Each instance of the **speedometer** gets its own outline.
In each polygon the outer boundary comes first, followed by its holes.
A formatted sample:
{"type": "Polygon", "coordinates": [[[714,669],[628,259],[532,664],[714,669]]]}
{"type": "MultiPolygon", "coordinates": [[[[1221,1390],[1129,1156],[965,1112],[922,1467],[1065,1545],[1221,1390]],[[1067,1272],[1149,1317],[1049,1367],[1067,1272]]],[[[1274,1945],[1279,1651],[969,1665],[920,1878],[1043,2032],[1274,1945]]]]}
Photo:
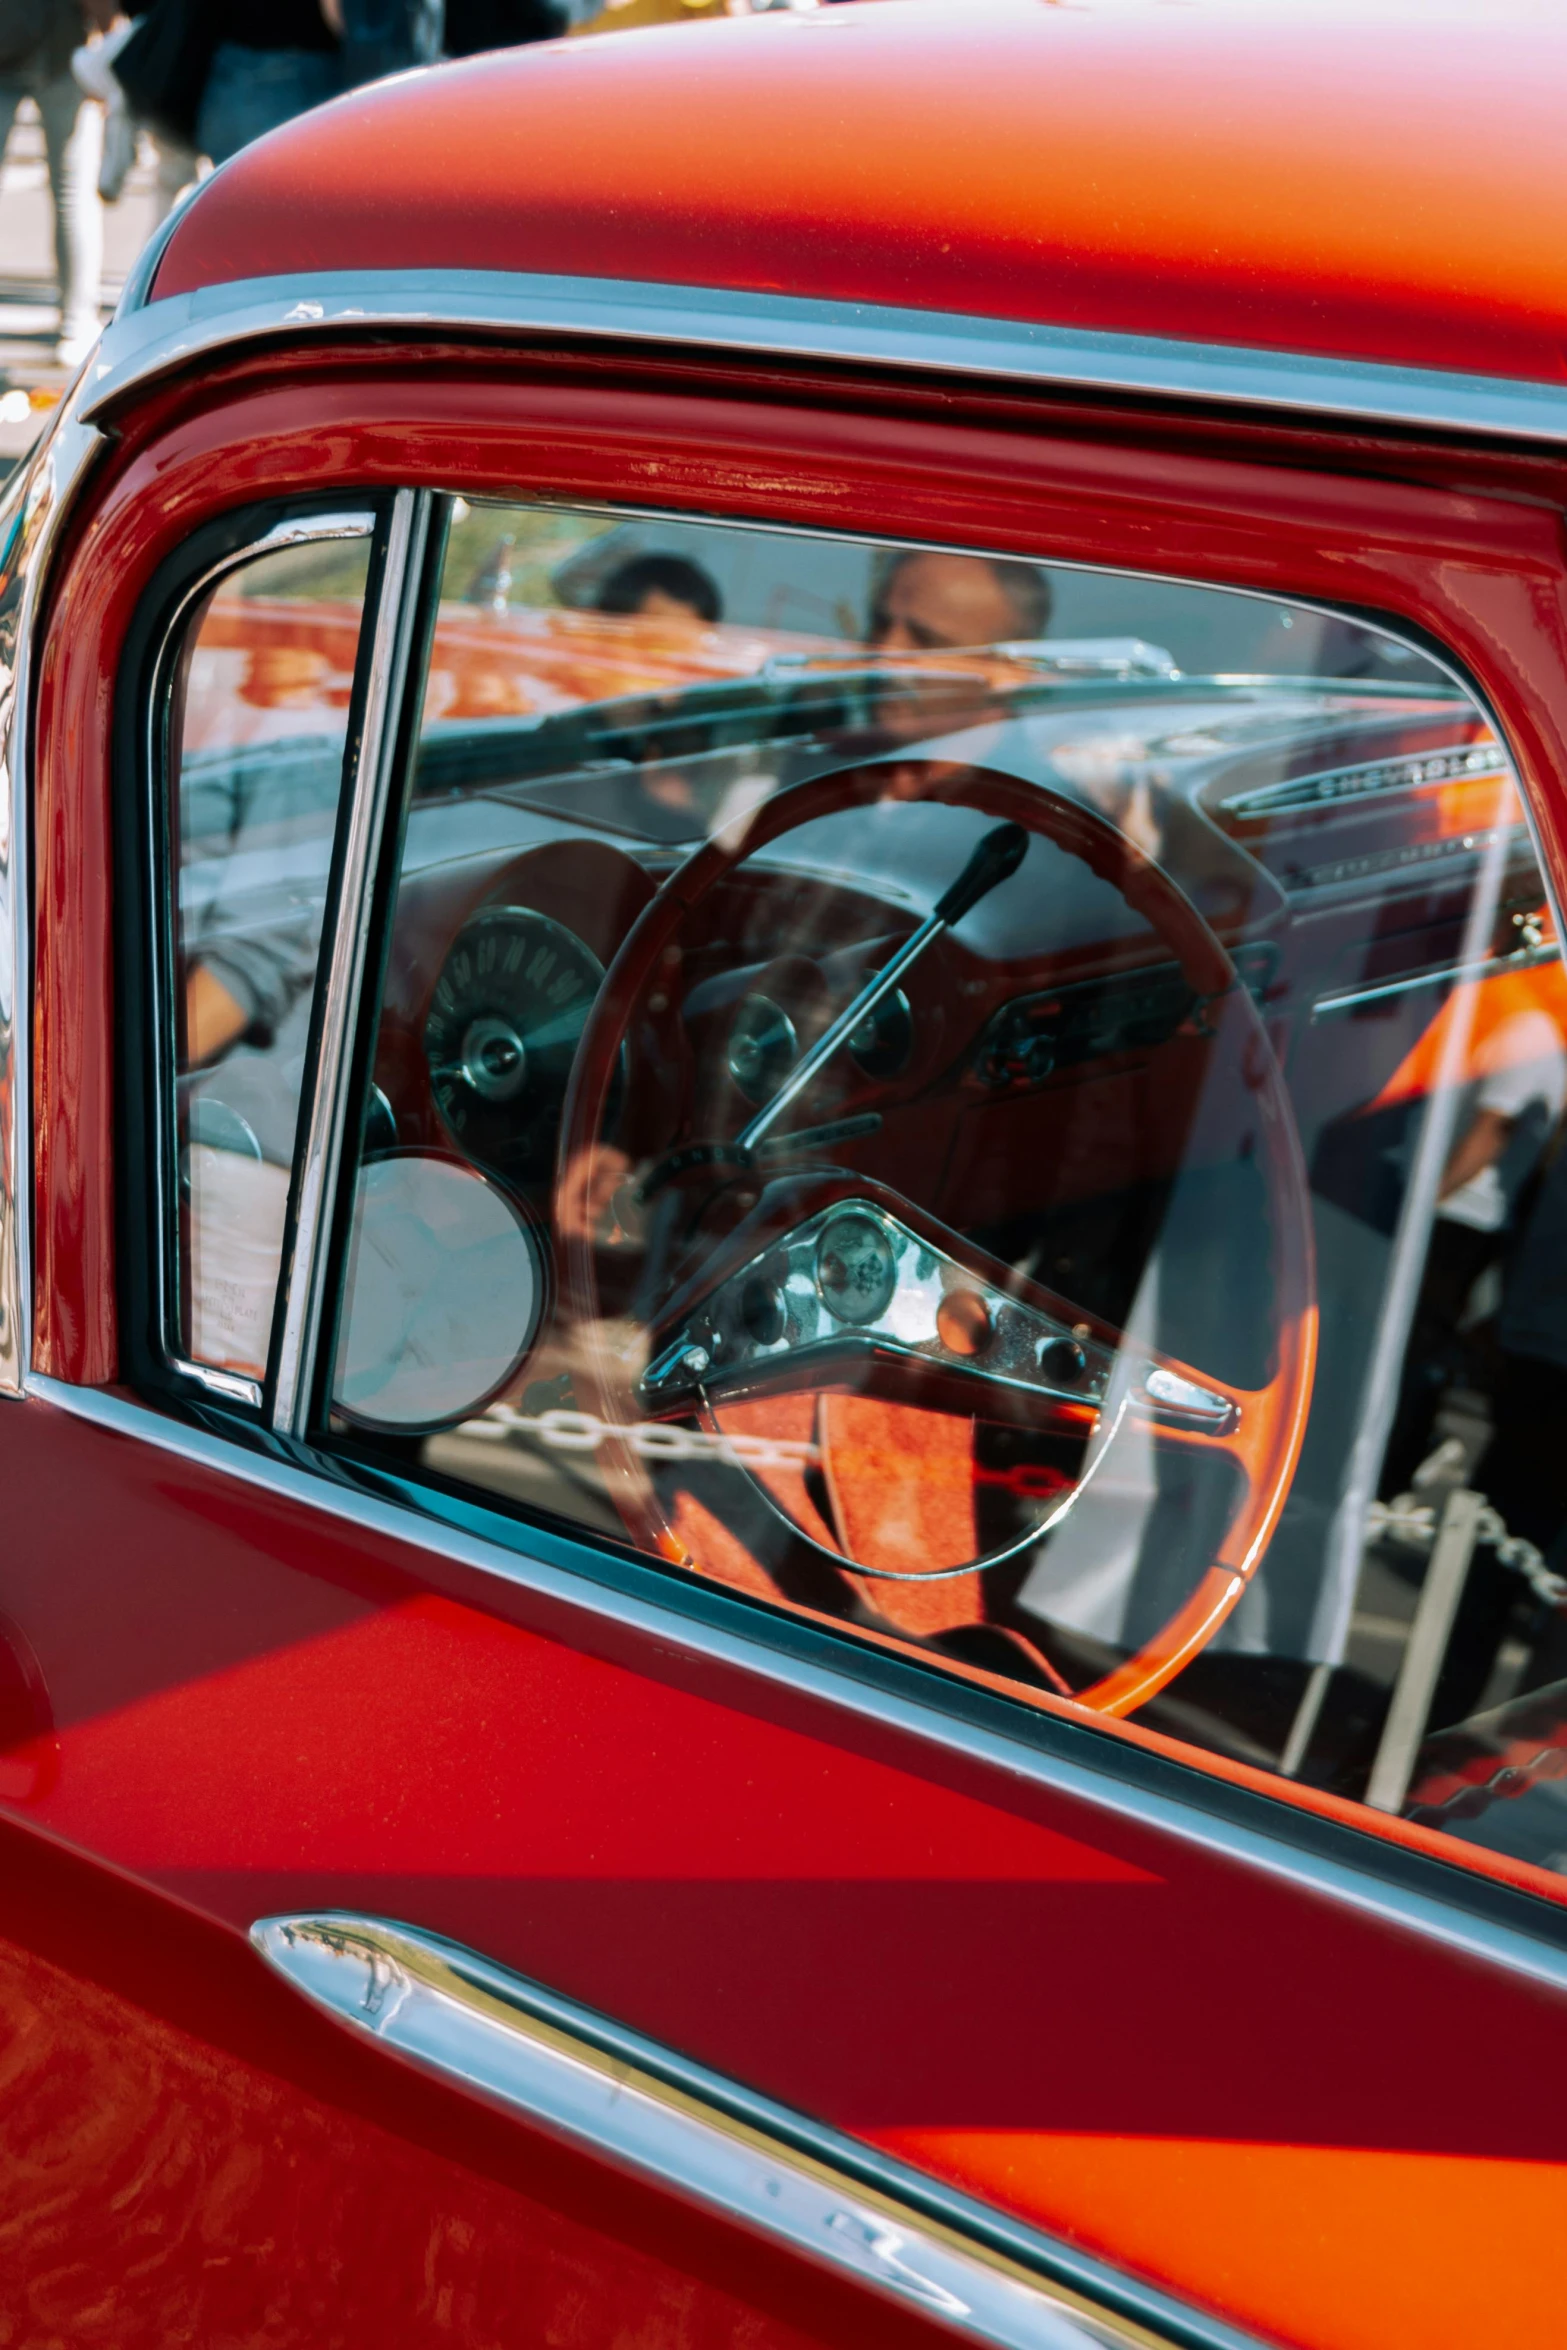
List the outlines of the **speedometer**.
{"type": "Polygon", "coordinates": [[[530,1184],[547,1178],[552,1165],[564,1097],[580,1034],[605,973],[597,959],[573,933],[543,914],[524,907],[490,906],[473,915],[454,938],[432,997],[423,1039],[434,1099],[441,1119],[464,1154],[514,1182],[530,1184]]]}

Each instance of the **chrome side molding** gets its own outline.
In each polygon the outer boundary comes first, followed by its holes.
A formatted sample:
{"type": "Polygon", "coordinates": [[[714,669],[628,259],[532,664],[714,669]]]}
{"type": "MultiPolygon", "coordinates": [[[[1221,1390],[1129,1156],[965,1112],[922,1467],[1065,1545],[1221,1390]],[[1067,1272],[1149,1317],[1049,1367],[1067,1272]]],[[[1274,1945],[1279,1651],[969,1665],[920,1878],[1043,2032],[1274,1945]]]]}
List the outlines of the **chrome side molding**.
{"type": "Polygon", "coordinates": [[[250,1930],[254,1947],[289,1983],[317,2006],[411,2062],[562,2140],[951,2329],[965,2340],[1017,2350],[1240,2350],[1247,2338],[1104,2269],[1106,2298],[1050,2272],[1067,2264],[1086,2278],[1099,2266],[1012,2223],[998,2222],[990,2242],[973,2224],[981,2208],[700,2069],[449,1942],[407,1926],[364,1916],[331,1913],[261,1919],[250,1930]]]}

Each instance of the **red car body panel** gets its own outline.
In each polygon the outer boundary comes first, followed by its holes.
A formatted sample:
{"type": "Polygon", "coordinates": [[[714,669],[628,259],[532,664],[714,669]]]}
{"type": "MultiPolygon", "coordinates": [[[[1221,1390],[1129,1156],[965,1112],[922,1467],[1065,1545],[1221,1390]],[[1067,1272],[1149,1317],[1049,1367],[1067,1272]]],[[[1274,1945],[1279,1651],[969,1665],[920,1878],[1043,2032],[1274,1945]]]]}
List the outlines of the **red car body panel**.
{"type": "Polygon", "coordinates": [[[6,1584],[51,1696],[37,1791],[16,1815],[171,1898],[169,1942],[192,1910],[239,1933],[267,1911],[343,1907],[417,1919],[772,2094],[1284,2340],[1354,2345],[1550,2340],[1558,2290],[1549,2248],[1567,2222],[1567,2126],[1539,2086],[1567,2056],[1567,2015],[1555,1993],[1217,1853],[800,1695],[480,1576],[425,1549],[319,1515],[34,1404],[0,1417],[16,1566],[6,1584]],[[1474,2246],[1508,2231],[1542,2247],[1541,2261],[1476,2262],[1474,2246]],[[1497,2048],[1530,2048],[1530,2065],[1499,2067],[1497,2048]]]}
{"type": "Polygon", "coordinates": [[[315,113],[239,156],[173,235],[155,294],[319,271],[530,271],[744,289],[1561,381],[1567,288],[1557,228],[1567,197],[1558,103],[1567,32],[1558,10],[1518,0],[1441,11],[1407,0],[1325,11],[1308,0],[1093,1],[1092,5],[899,3],[683,29],[539,48],[441,70],[440,86],[409,79],[315,113]]]}
{"type": "Polygon", "coordinates": [[[371,2329],[398,2350],[567,2340],[588,2350],[671,2341],[696,2350],[801,2350],[818,2343],[920,2350],[932,2329],[800,2265],[367,2050],[306,2009],[232,1936],[9,1825],[0,1831],[5,1907],[0,1942],[0,2046],[4,2049],[5,2161],[0,2170],[0,2315],[16,2339],[151,2350],[173,2343],[254,2342],[336,2350],[371,2329]]]}
{"type": "MultiPolygon", "coordinates": [[[[390,2342],[918,2342],[931,2330],[350,2044],[266,1976],[239,1938],[266,1911],[350,1908],[416,1921],[1271,2338],[1341,2350],[1558,2340],[1567,2135],[1551,2085],[1567,2048],[1561,1993],[1483,1954],[1380,1912],[1315,1888],[1286,1835],[1266,1868],[1204,1836],[1203,1803],[1279,1792],[1277,1781],[1223,1760],[1186,1772],[1190,1833],[926,1737],[669,1634],[465,1564],[411,1511],[404,1531],[92,1425],[37,1397],[0,1410],[11,1679],[0,1693],[0,2031],[10,2049],[0,2182],[0,2310],[27,2340],[390,2342]]],[[[307,118],[225,168],[172,234],[154,298],[300,271],[518,270],[761,290],[1559,381],[1566,319],[1558,56],[1567,33],[1543,8],[1468,9],[1427,37],[1428,10],[1121,6],[938,9],[910,3],[541,50],[392,86],[307,118]]],[[[34,790],[34,1370],[102,1390],[124,1373],[117,1309],[114,688],[130,629],[157,565],[212,516],[260,499],[401,485],[630,504],[1026,552],[1364,608],[1429,632],[1465,663],[1509,736],[1567,892],[1567,616],[1557,460],[1515,448],[859,377],[852,370],[404,341],[390,354],[342,341],[217,361],[121,402],[56,558],[38,648],[34,790]]],[[[1452,1853],[1434,1833],[1301,1788],[1295,1812],[1357,1827],[1376,1862],[1452,1853]]],[[[1165,1763],[1190,1754],[1132,1722],[1082,1732],[1086,1750],[1165,1763]]],[[[1478,1849],[1454,1874],[1543,1889],[1538,1873],[1478,1849]]]]}

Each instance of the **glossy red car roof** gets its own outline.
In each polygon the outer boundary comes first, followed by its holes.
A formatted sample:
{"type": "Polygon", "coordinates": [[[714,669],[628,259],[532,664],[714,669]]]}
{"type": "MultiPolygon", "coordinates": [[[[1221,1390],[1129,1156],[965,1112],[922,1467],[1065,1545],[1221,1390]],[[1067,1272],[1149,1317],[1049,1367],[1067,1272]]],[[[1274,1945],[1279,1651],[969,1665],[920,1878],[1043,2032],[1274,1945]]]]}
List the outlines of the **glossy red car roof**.
{"type": "Polygon", "coordinates": [[[174,235],[155,282],[157,298],[240,278],[394,268],[532,271],[776,292],[1545,379],[1567,374],[1567,9],[1555,0],[880,0],[875,3],[552,43],[404,78],[307,116],[244,153],[202,193],[174,235]]]}

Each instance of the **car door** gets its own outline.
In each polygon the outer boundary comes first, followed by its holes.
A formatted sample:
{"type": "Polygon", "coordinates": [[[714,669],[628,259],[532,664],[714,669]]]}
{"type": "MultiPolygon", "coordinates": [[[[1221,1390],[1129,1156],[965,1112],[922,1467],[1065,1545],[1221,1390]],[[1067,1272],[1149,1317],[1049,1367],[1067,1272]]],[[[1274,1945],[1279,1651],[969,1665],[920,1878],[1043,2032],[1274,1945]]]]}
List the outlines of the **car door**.
{"type": "Polygon", "coordinates": [[[29,751],[35,908],[31,1365],[5,1409],[16,2042],[17,2321],[109,2335],[327,2330],[366,2310],[409,2341],[579,2327],[581,2339],[952,2328],[985,2339],[1467,2339],[1502,2306],[1525,2339],[1547,2323],[1560,2134],[1533,2087],[1563,2028],[1556,1912],[1542,1867],[1406,1817],[1432,1685],[1384,1670],[1369,1752],[1403,1773],[1394,1802],[1366,1810],[1366,1695],[1333,1610],[1369,1635],[1325,1521],[1356,1508],[1355,1398],[1392,1405],[1416,1249],[1471,1068],[1408,1074],[1446,995],[1514,908],[1550,920],[1509,790],[1540,788],[1562,690],[1544,619],[1560,556],[1543,520],[1424,480],[1376,489],[1314,452],[1277,469],[920,413],[892,427],[870,382],[781,402],[701,375],[606,386],[572,360],[371,372],[321,356],[306,399],[237,368],[182,405],[126,402],[50,578],[29,751]],[[701,615],[574,608],[550,573],[627,524],[721,569],[725,532],[808,532],[863,561],[871,640],[705,637],[701,615]],[[1122,625],[904,648],[910,552],[1033,568],[1135,616],[1152,531],[1190,627],[1253,628],[1251,686],[1122,625]],[[1360,1057],[1318,1048],[1337,1001],[1393,987],[1360,1057]],[[114,2067],[114,2141],[99,2160],[68,2086],[114,2067]],[[1263,638],[1325,617],[1359,635],[1296,669],[1263,638]],[[1133,1177],[1159,1191],[1170,1279],[1151,1282],[1133,1177]],[[1009,1254],[1006,1229],[1048,1165],[1053,1219],[1009,1254]],[[765,1155],[801,1069],[806,1152],[765,1155]],[[1414,901],[1383,882],[1416,866],[1458,876],[1414,901]],[[1314,1562],[1269,1593],[1274,1535],[1314,1562]],[[1048,1606],[1024,1604],[1059,1525],[1048,1606]],[[1229,1326],[1236,1264],[1258,1326],[1229,1326]]]}

